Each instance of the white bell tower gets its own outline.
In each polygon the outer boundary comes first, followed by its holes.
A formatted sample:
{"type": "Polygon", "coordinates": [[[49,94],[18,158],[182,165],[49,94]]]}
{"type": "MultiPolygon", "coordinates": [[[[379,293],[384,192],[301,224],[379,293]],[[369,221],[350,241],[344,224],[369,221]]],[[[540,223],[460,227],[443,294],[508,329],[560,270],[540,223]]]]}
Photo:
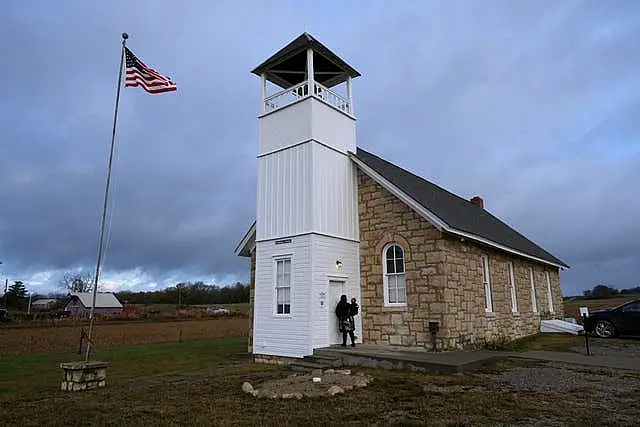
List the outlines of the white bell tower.
{"type": "Polygon", "coordinates": [[[360,302],[359,244],[357,184],[355,168],[347,154],[356,150],[355,120],[352,96],[352,79],[360,74],[310,35],[305,32],[252,71],[261,77],[262,100],[259,121],[258,186],[256,225],[256,264],[253,315],[253,354],[298,357],[312,354],[314,348],[326,347],[339,341],[334,309],[340,294],[356,297],[360,302]]]}

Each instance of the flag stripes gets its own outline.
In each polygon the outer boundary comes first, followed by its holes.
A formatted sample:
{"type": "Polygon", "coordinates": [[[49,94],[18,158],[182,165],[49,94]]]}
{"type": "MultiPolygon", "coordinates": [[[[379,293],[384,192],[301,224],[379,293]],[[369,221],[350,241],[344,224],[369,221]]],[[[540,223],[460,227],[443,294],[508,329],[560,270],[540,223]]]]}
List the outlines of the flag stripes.
{"type": "Polygon", "coordinates": [[[126,66],[126,74],[125,87],[141,87],[146,91],[153,94],[174,91],[177,89],[176,84],[171,81],[170,77],[165,76],[153,69],[148,67],[127,48],[125,46],[126,66]]]}

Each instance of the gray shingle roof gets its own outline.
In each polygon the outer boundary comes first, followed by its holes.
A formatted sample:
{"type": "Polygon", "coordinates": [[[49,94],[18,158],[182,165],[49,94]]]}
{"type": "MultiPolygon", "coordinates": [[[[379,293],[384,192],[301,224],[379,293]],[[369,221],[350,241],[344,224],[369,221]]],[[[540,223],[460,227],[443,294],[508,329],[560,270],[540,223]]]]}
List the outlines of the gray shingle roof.
{"type": "Polygon", "coordinates": [[[314,55],[314,80],[329,87],[340,83],[345,80],[347,75],[353,78],[360,76],[359,72],[352,67],[312,36],[305,32],[270,57],[254,69],[252,73],[259,75],[265,73],[268,80],[284,88],[290,87],[306,79],[305,73],[306,67],[306,51],[308,47],[319,55],[314,55]]]}
{"type": "Polygon", "coordinates": [[[533,257],[558,265],[568,267],[568,265],[540,247],[497,218],[481,207],[395,165],[358,147],[355,157],[409,197],[436,216],[451,229],[460,231],[474,235],[533,257]]]}

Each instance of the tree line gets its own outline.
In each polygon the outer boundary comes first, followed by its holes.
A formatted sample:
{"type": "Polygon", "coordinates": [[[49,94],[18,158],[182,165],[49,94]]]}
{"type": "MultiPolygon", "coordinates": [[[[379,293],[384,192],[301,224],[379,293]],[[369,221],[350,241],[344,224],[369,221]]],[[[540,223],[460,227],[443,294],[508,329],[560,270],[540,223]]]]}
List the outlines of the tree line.
{"type": "MultiPolygon", "coordinates": [[[[201,281],[194,282],[182,282],[162,290],[132,292],[134,291],[125,291],[115,292],[116,297],[124,304],[164,304],[187,305],[202,305],[244,303],[249,302],[249,285],[238,282],[232,286],[226,286],[208,285],[201,281]]],[[[68,293],[73,292],[92,292],[94,281],[92,274],[66,273],[58,285],[64,293],[54,293],[47,295],[40,295],[32,294],[33,300],[44,297],[56,298],[62,303],[68,293]]],[[[2,307],[20,310],[26,310],[28,305],[29,293],[23,281],[16,281],[9,285],[6,293],[0,300],[2,307]]]]}
{"type": "Polygon", "coordinates": [[[123,291],[115,293],[118,299],[124,304],[165,304],[188,305],[201,305],[243,303],[249,302],[249,285],[238,282],[233,286],[226,286],[208,285],[201,281],[195,282],[184,282],[162,290],[133,292],[129,291],[123,291]]]}
{"type": "Polygon", "coordinates": [[[591,290],[585,290],[582,295],[586,298],[591,298],[595,299],[602,298],[609,298],[621,295],[640,294],[640,286],[618,290],[618,289],[605,285],[595,285],[591,290]]]}

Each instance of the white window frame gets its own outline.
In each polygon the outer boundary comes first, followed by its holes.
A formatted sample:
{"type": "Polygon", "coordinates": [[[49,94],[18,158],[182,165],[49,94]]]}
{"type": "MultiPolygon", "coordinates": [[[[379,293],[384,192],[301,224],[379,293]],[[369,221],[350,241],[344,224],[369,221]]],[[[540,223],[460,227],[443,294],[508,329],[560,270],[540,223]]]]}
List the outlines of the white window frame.
{"type": "Polygon", "coordinates": [[[549,311],[550,313],[554,313],[554,309],[552,291],[551,287],[549,271],[545,271],[545,275],[547,286],[547,291],[548,305],[549,311]]]}
{"type": "Polygon", "coordinates": [[[532,309],[533,313],[538,313],[537,298],[535,284],[534,269],[533,267],[530,267],[530,277],[531,295],[532,309]]]}
{"type": "Polygon", "coordinates": [[[406,256],[405,258],[406,251],[398,242],[393,242],[388,244],[384,247],[382,252],[383,270],[384,305],[387,307],[407,307],[406,276],[406,256]],[[404,302],[389,302],[389,276],[399,277],[402,276],[404,280],[404,302]],[[387,250],[392,247],[397,246],[402,252],[402,273],[387,273],[387,250]]]}
{"type": "Polygon", "coordinates": [[[514,314],[518,312],[517,301],[515,281],[514,272],[514,264],[510,261],[508,264],[508,278],[511,296],[511,310],[514,314]]]}
{"type": "Polygon", "coordinates": [[[491,288],[491,284],[489,264],[489,260],[488,255],[485,254],[481,256],[482,270],[482,278],[484,287],[485,295],[485,311],[488,313],[493,312],[493,306],[491,288]]]}
{"type": "Polygon", "coordinates": [[[273,271],[274,307],[273,312],[275,316],[282,317],[291,316],[292,308],[292,274],[293,270],[292,268],[293,260],[291,255],[283,255],[274,257],[273,271]],[[283,303],[283,312],[278,314],[278,291],[281,289],[285,289],[289,288],[289,296],[288,300],[289,312],[285,312],[286,303],[283,303]],[[288,283],[280,283],[278,275],[278,263],[283,262],[283,277],[287,260],[289,264],[289,278],[288,283]]]}

